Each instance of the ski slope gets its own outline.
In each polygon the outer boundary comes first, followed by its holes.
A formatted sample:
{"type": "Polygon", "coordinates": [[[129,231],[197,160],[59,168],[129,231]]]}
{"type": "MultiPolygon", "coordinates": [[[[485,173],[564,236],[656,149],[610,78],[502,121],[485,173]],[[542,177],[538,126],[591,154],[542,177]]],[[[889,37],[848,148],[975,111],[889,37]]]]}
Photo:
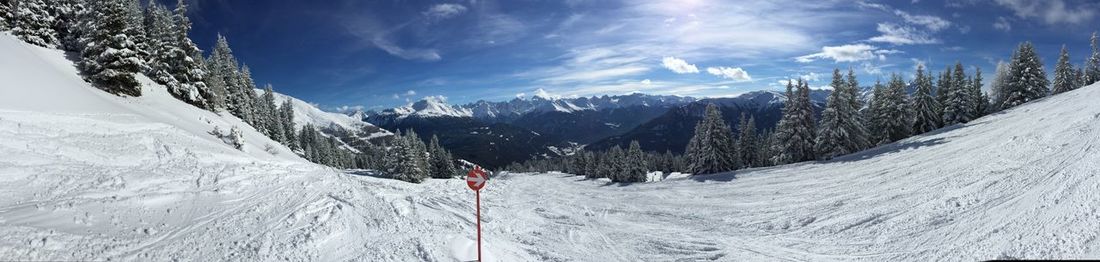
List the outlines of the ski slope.
{"type": "MultiPolygon", "coordinates": [[[[486,261],[642,261],[711,260],[724,261],[933,260],[968,261],[1001,258],[1100,258],[1100,154],[1095,146],[1100,138],[1100,86],[1094,85],[945,129],[831,161],[796,164],[709,176],[671,177],[659,182],[625,185],[561,174],[498,174],[482,191],[486,261]]],[[[138,98],[117,98],[86,85],[59,51],[25,45],[9,35],[0,35],[0,126],[0,259],[28,260],[377,261],[467,261],[475,259],[473,192],[458,178],[411,184],[377,177],[369,171],[341,171],[307,163],[227,114],[219,115],[184,105],[144,78],[145,95],[138,98]],[[242,126],[247,146],[239,152],[208,133],[214,127],[242,126]]]]}

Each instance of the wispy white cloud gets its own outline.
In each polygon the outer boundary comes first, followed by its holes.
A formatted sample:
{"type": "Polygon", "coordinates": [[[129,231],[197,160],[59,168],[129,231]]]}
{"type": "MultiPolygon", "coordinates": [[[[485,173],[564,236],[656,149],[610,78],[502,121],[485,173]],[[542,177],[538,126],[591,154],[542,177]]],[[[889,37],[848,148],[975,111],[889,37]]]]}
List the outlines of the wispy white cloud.
{"type": "Polygon", "coordinates": [[[741,68],[737,67],[709,67],[705,69],[709,74],[732,80],[739,81],[751,81],[752,79],[750,75],[746,71],[741,68]]]}
{"type": "Polygon", "coordinates": [[[581,71],[571,72],[558,76],[540,79],[539,82],[556,83],[565,83],[584,82],[619,78],[627,76],[637,75],[649,71],[649,68],[641,66],[626,66],[590,71],[581,71]]]}
{"type": "Polygon", "coordinates": [[[662,65],[666,68],[675,73],[680,74],[698,73],[700,72],[694,64],[690,64],[685,60],[674,57],[664,57],[662,60],[662,65]]]}
{"type": "Polygon", "coordinates": [[[884,60],[886,55],[901,53],[899,50],[879,49],[874,46],[866,44],[848,44],[850,45],[832,46],[827,46],[823,47],[821,52],[797,57],[794,59],[799,62],[807,63],[822,59],[831,59],[837,62],[855,62],[876,59],[884,60]]]}
{"type": "Polygon", "coordinates": [[[1010,21],[1009,23],[1008,19],[1002,16],[1003,17],[999,17],[994,21],[993,26],[993,28],[1002,31],[1007,32],[1011,31],[1012,27],[1010,21]]]}
{"type": "Polygon", "coordinates": [[[940,40],[933,37],[922,31],[906,25],[901,25],[890,23],[879,23],[877,26],[877,31],[882,34],[869,39],[867,41],[887,43],[898,45],[923,44],[931,44],[940,43],[940,40]]]}
{"type": "Polygon", "coordinates": [[[945,19],[936,16],[928,15],[913,15],[901,10],[894,10],[895,14],[903,18],[907,23],[912,24],[923,26],[932,31],[939,31],[948,28],[951,24],[951,22],[945,19]]]}
{"type": "Polygon", "coordinates": [[[438,4],[434,5],[427,10],[421,13],[426,17],[432,20],[441,20],[450,18],[455,17],[464,13],[468,10],[465,6],[459,4],[447,3],[442,4],[438,4]]]}
{"type": "Polygon", "coordinates": [[[1083,3],[1077,3],[1076,6],[1069,6],[1064,0],[995,0],[996,3],[1013,11],[1015,15],[1021,18],[1037,18],[1047,24],[1082,24],[1091,21],[1096,15],[1099,7],[1096,2],[1090,1],[1083,3]]]}

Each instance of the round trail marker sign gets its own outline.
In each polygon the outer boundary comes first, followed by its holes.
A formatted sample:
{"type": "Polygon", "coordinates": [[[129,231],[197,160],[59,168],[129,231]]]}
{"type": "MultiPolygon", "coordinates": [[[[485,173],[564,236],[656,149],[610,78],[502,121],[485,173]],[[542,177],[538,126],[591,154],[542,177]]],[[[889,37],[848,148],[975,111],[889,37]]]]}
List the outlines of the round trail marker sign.
{"type": "Polygon", "coordinates": [[[467,182],[468,185],[471,190],[478,191],[485,186],[488,179],[486,172],[479,167],[476,167],[468,173],[467,182]]]}

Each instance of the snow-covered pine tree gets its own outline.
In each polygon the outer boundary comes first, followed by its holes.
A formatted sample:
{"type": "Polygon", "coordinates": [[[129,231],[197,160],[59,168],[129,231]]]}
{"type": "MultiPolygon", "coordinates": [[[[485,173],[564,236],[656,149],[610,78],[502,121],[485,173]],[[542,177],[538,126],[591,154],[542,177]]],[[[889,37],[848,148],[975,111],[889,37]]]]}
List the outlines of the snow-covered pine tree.
{"type": "Polygon", "coordinates": [[[883,129],[885,132],[884,137],[887,143],[897,141],[909,137],[912,133],[911,129],[912,123],[905,92],[906,85],[901,76],[897,74],[893,74],[884,94],[884,124],[883,129]]]}
{"type": "Polygon", "coordinates": [[[800,78],[794,87],[798,89],[791,93],[791,86],[788,82],[788,101],[784,108],[784,114],[777,128],[778,146],[774,159],[776,164],[783,164],[811,160],[815,159],[814,145],[816,133],[812,105],[809,99],[809,86],[800,78]]]}
{"type": "Polygon", "coordinates": [[[250,68],[246,65],[242,65],[238,80],[241,95],[243,96],[241,100],[244,107],[245,116],[244,120],[249,123],[254,123],[258,122],[258,115],[256,102],[258,99],[255,89],[257,88],[251,74],[250,68]]]}
{"type": "Polygon", "coordinates": [[[189,35],[192,25],[187,14],[187,3],[183,0],[178,0],[172,17],[173,25],[169,27],[173,29],[170,38],[161,40],[165,44],[172,45],[166,51],[168,55],[157,55],[158,59],[163,59],[168,66],[168,71],[180,85],[169,90],[176,98],[193,105],[210,110],[217,110],[222,98],[205,83],[206,74],[201,56],[202,52],[190,38],[189,35]]]}
{"type": "Polygon", "coordinates": [[[586,178],[592,179],[599,178],[599,174],[600,160],[599,155],[593,152],[586,152],[585,159],[586,164],[584,170],[586,178]]]}
{"type": "Polygon", "coordinates": [[[99,88],[114,94],[134,96],[141,96],[141,90],[140,85],[133,74],[140,73],[142,67],[140,58],[135,50],[136,46],[126,33],[130,31],[127,13],[124,0],[99,1],[95,6],[94,15],[87,16],[96,18],[94,30],[88,33],[85,47],[81,53],[82,59],[79,65],[89,81],[99,88]]]}
{"type": "Polygon", "coordinates": [[[153,0],[146,9],[144,21],[147,39],[150,49],[150,56],[148,60],[149,70],[147,73],[154,81],[167,86],[171,89],[178,89],[179,83],[171,73],[171,69],[169,65],[173,51],[176,46],[175,23],[172,18],[172,13],[163,5],[153,0]]]}
{"type": "Polygon", "coordinates": [[[759,162],[757,159],[759,157],[757,148],[760,143],[757,136],[755,128],[755,118],[745,113],[742,113],[740,117],[740,122],[738,128],[739,133],[738,142],[739,147],[738,152],[740,153],[742,166],[747,167],[756,167],[759,162]]]}
{"type": "Polygon", "coordinates": [[[689,146],[686,150],[690,161],[690,169],[693,174],[709,174],[736,170],[738,166],[737,154],[732,132],[729,125],[724,121],[717,105],[709,104],[706,108],[703,119],[696,125],[695,134],[689,142],[689,146]]]}
{"type": "Polygon", "coordinates": [[[1008,84],[1010,67],[1009,63],[998,62],[993,80],[991,82],[991,95],[992,99],[991,104],[992,110],[1000,110],[1004,109],[1004,102],[1007,96],[1005,94],[1008,84]]]}
{"type": "Polygon", "coordinates": [[[923,65],[919,65],[916,73],[915,84],[917,88],[915,93],[913,93],[910,99],[910,107],[913,111],[913,129],[914,134],[921,134],[936,129],[940,126],[940,119],[943,115],[938,111],[941,108],[932,93],[933,87],[932,76],[925,74],[923,65]]]}
{"type": "Polygon", "coordinates": [[[648,172],[645,158],[646,154],[640,149],[640,144],[636,141],[632,141],[628,149],[625,154],[625,170],[623,178],[620,182],[626,182],[630,183],[637,182],[646,182],[648,172]]]}
{"type": "Polygon", "coordinates": [[[866,118],[868,119],[868,125],[870,132],[870,138],[873,145],[877,145],[884,144],[886,139],[885,122],[888,121],[885,108],[886,102],[886,87],[877,80],[873,87],[872,96],[868,109],[865,113],[866,118]]]}
{"type": "Polygon", "coordinates": [[[819,159],[831,159],[835,157],[855,152],[861,149],[864,142],[854,141],[861,138],[852,137],[852,133],[859,133],[856,129],[862,127],[857,121],[856,113],[852,106],[850,94],[848,82],[843,77],[838,69],[834,69],[832,84],[833,90],[827,99],[826,107],[822,114],[822,118],[818,129],[814,148],[819,159]]]}
{"type": "Polygon", "coordinates": [[[1099,81],[1100,81],[1100,37],[1095,31],[1090,38],[1090,44],[1092,52],[1088,59],[1085,71],[1085,81],[1084,85],[1090,85],[1099,81]]]}
{"type": "Polygon", "coordinates": [[[620,174],[620,157],[623,153],[622,149],[619,145],[615,145],[601,156],[601,161],[598,169],[599,177],[604,178],[608,178],[614,181],[617,179],[620,174]]]}
{"type": "Polygon", "coordinates": [[[52,0],[56,2],[53,9],[56,17],[53,27],[54,31],[57,32],[60,46],[63,50],[73,52],[79,52],[83,49],[80,40],[82,32],[80,19],[86,15],[87,9],[86,0],[52,0]]]}
{"type": "Polygon", "coordinates": [[[760,143],[757,147],[757,156],[758,154],[757,162],[752,166],[757,167],[763,167],[775,165],[774,158],[775,160],[777,145],[775,132],[769,130],[765,130],[759,134],[759,139],[760,143]]]}
{"type": "Polygon", "coordinates": [[[935,90],[937,101],[941,107],[939,111],[941,114],[941,124],[945,126],[948,125],[947,121],[942,114],[946,114],[946,108],[950,102],[950,97],[953,93],[952,89],[955,82],[952,77],[952,71],[949,65],[944,71],[940,73],[939,77],[936,83],[936,90],[935,90]]]}
{"type": "Polygon", "coordinates": [[[402,143],[402,147],[400,148],[396,175],[396,179],[415,183],[419,183],[429,176],[428,172],[430,168],[426,156],[426,147],[413,130],[407,130],[402,143]]]}
{"type": "Polygon", "coordinates": [[[12,15],[12,9],[11,5],[10,0],[0,0],[0,31],[6,31],[10,29],[10,22],[12,15]]]}
{"type": "Polygon", "coordinates": [[[293,107],[289,98],[282,103],[283,104],[278,108],[280,120],[284,127],[284,137],[287,142],[286,145],[292,149],[297,149],[301,147],[297,142],[295,126],[294,119],[293,107]]]}
{"type": "Polygon", "coordinates": [[[43,0],[16,0],[12,4],[11,30],[13,34],[28,43],[44,47],[53,48],[59,45],[58,35],[53,27],[56,17],[52,10],[52,3],[48,3],[43,0]]]}
{"type": "MultiPolygon", "coordinates": [[[[272,137],[274,130],[273,125],[274,119],[272,117],[274,112],[272,108],[269,108],[266,100],[263,95],[259,95],[252,101],[253,109],[253,113],[254,121],[252,125],[259,131],[266,136],[272,137]]],[[[272,99],[272,106],[273,104],[273,97],[272,99]]],[[[264,90],[266,91],[266,85],[264,90]]]]}
{"type": "Polygon", "coordinates": [[[959,123],[964,123],[969,120],[968,111],[967,107],[972,100],[968,99],[966,85],[966,76],[963,67],[958,61],[954,68],[953,74],[947,84],[948,88],[945,89],[945,98],[943,106],[943,115],[942,119],[945,126],[948,126],[959,123]]]}
{"type": "Polygon", "coordinates": [[[817,158],[814,146],[817,131],[816,126],[817,121],[815,119],[812,102],[810,98],[810,90],[808,82],[800,81],[796,100],[797,118],[796,132],[801,140],[795,148],[802,152],[799,153],[800,158],[796,158],[798,162],[813,160],[817,158]]]}
{"type": "Polygon", "coordinates": [[[1025,42],[1020,44],[1016,52],[1010,65],[1009,78],[1005,91],[1005,108],[1009,108],[1044,97],[1049,94],[1049,81],[1046,77],[1041,60],[1030,42],[1025,42]]]}
{"type": "Polygon", "coordinates": [[[149,47],[147,40],[146,31],[144,27],[144,21],[143,10],[140,0],[126,0],[125,5],[129,26],[129,30],[127,33],[134,42],[138,53],[143,62],[143,71],[148,71],[148,66],[147,62],[150,58],[149,47]]]}
{"type": "Polygon", "coordinates": [[[1075,82],[1074,88],[1080,88],[1086,86],[1088,81],[1084,70],[1084,66],[1080,66],[1075,69],[1075,82]]]}
{"type": "Polygon", "coordinates": [[[457,168],[455,167],[453,159],[450,153],[446,151],[446,149],[442,147],[437,136],[433,135],[430,141],[429,148],[429,153],[431,157],[431,176],[434,178],[451,178],[459,174],[457,168]]]}
{"type": "MultiPolygon", "coordinates": [[[[863,108],[864,104],[861,96],[861,92],[859,84],[853,69],[849,68],[847,75],[847,84],[848,96],[851,102],[851,108],[854,109],[857,119],[862,129],[863,134],[853,134],[853,136],[862,137],[863,142],[867,140],[866,127],[863,120],[862,115],[860,112],[863,108]]],[[[865,144],[862,151],[867,145],[865,144]]]]}
{"type": "Polygon", "coordinates": [[[1069,61],[1069,55],[1066,46],[1063,45],[1056,65],[1052,93],[1057,94],[1069,91],[1075,88],[1075,84],[1076,73],[1069,61]]]}
{"type": "Polygon", "coordinates": [[[847,74],[847,80],[848,100],[851,101],[851,116],[854,120],[845,122],[852,126],[845,128],[850,132],[849,136],[852,137],[850,147],[854,152],[863,150],[869,148],[872,142],[869,137],[868,127],[861,111],[863,107],[863,103],[859,83],[853,70],[850,67],[847,74]]]}
{"type": "Polygon", "coordinates": [[[233,55],[226,38],[219,33],[215,46],[208,59],[206,64],[210,77],[215,77],[220,78],[220,81],[213,81],[214,91],[222,87],[225,91],[225,105],[227,110],[233,115],[243,119],[251,119],[252,110],[249,106],[247,95],[243,93],[243,91],[240,75],[236,58],[233,55]]]}
{"type": "Polygon", "coordinates": [[[268,136],[278,142],[285,144],[286,139],[285,134],[285,122],[280,116],[277,106],[275,105],[275,101],[273,87],[268,83],[265,87],[265,92],[261,99],[262,101],[264,113],[264,120],[268,129],[268,136]]]}
{"type": "Polygon", "coordinates": [[[973,100],[972,105],[973,110],[972,115],[974,119],[984,116],[989,113],[990,110],[989,97],[982,91],[983,83],[982,71],[980,67],[976,67],[974,76],[970,82],[970,88],[973,100]]]}

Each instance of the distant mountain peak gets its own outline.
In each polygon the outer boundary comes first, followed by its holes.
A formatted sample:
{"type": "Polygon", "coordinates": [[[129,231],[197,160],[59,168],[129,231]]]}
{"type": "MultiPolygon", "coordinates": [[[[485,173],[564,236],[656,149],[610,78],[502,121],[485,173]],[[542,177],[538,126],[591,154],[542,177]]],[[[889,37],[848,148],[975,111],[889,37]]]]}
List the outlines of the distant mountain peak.
{"type": "Polygon", "coordinates": [[[599,110],[619,108],[634,106],[674,106],[697,101],[690,97],[650,95],[638,93],[619,96],[599,96],[564,98],[541,89],[530,97],[522,96],[511,99],[507,101],[495,102],[482,100],[464,105],[454,105],[448,104],[445,97],[439,96],[430,96],[404,106],[385,110],[378,112],[372,111],[367,114],[376,120],[381,119],[399,120],[410,116],[423,117],[470,117],[481,119],[499,120],[503,118],[514,118],[531,113],[554,112],[572,113],[582,111],[599,110]]]}

